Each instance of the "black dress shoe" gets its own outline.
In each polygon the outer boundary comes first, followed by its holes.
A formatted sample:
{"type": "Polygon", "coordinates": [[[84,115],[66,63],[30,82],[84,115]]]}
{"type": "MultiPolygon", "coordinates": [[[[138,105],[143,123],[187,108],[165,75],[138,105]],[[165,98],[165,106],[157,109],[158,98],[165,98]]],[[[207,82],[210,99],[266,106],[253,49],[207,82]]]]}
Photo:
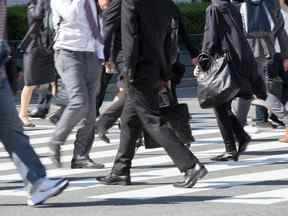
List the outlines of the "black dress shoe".
{"type": "Polygon", "coordinates": [[[188,169],[185,173],[184,180],[181,182],[177,182],[173,185],[174,187],[189,188],[193,187],[196,184],[198,180],[204,177],[208,172],[206,168],[202,164],[198,163],[193,167],[194,168],[188,169]]]}
{"type": "Polygon", "coordinates": [[[92,159],[88,158],[89,159],[72,159],[71,164],[71,168],[74,169],[84,168],[85,169],[101,169],[105,167],[104,164],[94,162],[92,159]]]}
{"type": "Polygon", "coordinates": [[[106,185],[129,185],[131,184],[131,180],[130,175],[120,175],[112,174],[112,173],[106,176],[102,176],[96,177],[96,180],[106,185]]]}
{"type": "Polygon", "coordinates": [[[244,138],[238,141],[239,145],[238,150],[238,154],[239,154],[245,151],[246,150],[248,145],[251,141],[251,137],[247,134],[244,135],[246,136],[242,137],[244,138]]]}
{"type": "Polygon", "coordinates": [[[238,158],[239,156],[237,152],[229,153],[226,152],[222,154],[215,157],[211,158],[211,160],[216,161],[228,161],[232,160],[234,161],[238,161],[238,158]]]}
{"type": "Polygon", "coordinates": [[[105,133],[98,133],[98,138],[103,141],[107,143],[110,143],[110,139],[107,137],[105,133]]]}
{"type": "Polygon", "coordinates": [[[34,118],[38,118],[45,119],[47,114],[48,114],[49,110],[47,109],[37,109],[37,108],[33,110],[29,113],[29,117],[34,118]]]}
{"type": "Polygon", "coordinates": [[[53,164],[58,168],[61,168],[62,167],[61,158],[61,146],[59,145],[50,145],[49,147],[52,152],[52,156],[51,154],[50,159],[51,159],[53,164]]]}
{"type": "Polygon", "coordinates": [[[142,137],[140,139],[139,137],[136,141],[135,149],[136,148],[137,149],[141,147],[141,146],[145,146],[144,143],[144,141],[142,137]]]}
{"type": "Polygon", "coordinates": [[[61,107],[56,111],[49,116],[48,118],[51,123],[55,125],[57,124],[61,117],[65,109],[65,107],[63,106],[61,107]]]}

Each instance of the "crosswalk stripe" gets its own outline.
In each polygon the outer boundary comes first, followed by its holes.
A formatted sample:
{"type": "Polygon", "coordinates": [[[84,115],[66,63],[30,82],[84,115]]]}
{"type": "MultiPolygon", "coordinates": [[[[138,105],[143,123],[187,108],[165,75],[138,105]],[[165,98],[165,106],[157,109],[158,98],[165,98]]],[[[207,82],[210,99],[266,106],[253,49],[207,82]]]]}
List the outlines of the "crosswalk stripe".
{"type": "Polygon", "coordinates": [[[287,178],[288,174],[288,169],[280,169],[282,170],[277,170],[260,172],[249,174],[234,175],[232,176],[217,178],[200,181],[194,188],[190,189],[175,188],[171,185],[163,186],[158,186],[150,188],[141,189],[130,191],[119,192],[100,195],[92,196],[88,198],[100,200],[109,199],[153,199],[162,197],[182,195],[187,194],[205,191],[209,190],[218,189],[255,183],[258,182],[262,182],[283,179],[287,178]]]}
{"type": "MultiPolygon", "coordinates": [[[[237,169],[249,167],[255,167],[267,164],[272,164],[276,162],[288,162],[288,153],[283,155],[271,156],[263,156],[255,158],[250,159],[246,159],[242,161],[236,162],[219,163],[209,164],[206,166],[209,172],[216,172],[220,171],[237,169]]],[[[179,176],[180,174],[178,168],[164,168],[150,171],[132,173],[132,182],[140,182],[160,178],[165,178],[179,176]]],[[[48,170],[48,177],[57,177],[78,174],[97,172],[96,170],[85,170],[81,169],[77,170],[63,169],[56,169],[52,170],[48,170]]],[[[140,159],[135,159],[133,165],[134,167],[146,165],[149,160],[149,166],[158,165],[162,163],[156,160],[155,161],[145,158],[140,159]]],[[[0,195],[22,196],[26,193],[22,190],[1,190],[0,195]]],[[[85,185],[80,186],[69,189],[70,190],[75,190],[93,188],[103,186],[95,183],[97,182],[89,181],[89,183],[85,185]]],[[[18,174],[10,174],[12,175],[0,176],[0,181],[22,180],[18,174]]],[[[110,168],[113,163],[109,163],[105,165],[110,168]]],[[[166,155],[164,162],[168,163],[167,162],[168,158],[166,155]]]]}
{"type": "Polygon", "coordinates": [[[286,188],[281,188],[283,189],[272,190],[263,192],[255,193],[251,193],[243,195],[229,197],[229,198],[213,200],[209,202],[226,203],[231,203],[250,204],[265,205],[269,205],[281,202],[288,201],[288,189],[286,188]]]}
{"type": "MultiPolygon", "coordinates": [[[[249,146],[249,150],[256,151],[270,150],[282,148],[284,148],[287,146],[278,143],[278,142],[266,142],[262,144],[257,144],[251,145],[249,146]]],[[[113,149],[113,150],[102,151],[96,152],[91,152],[89,156],[93,159],[97,159],[107,157],[113,157],[117,154],[117,149],[113,149]]],[[[198,152],[193,152],[197,155],[211,155],[216,154],[221,152],[224,147],[224,144],[223,147],[219,148],[215,148],[211,150],[207,150],[198,152]]],[[[13,169],[15,169],[15,166],[13,162],[4,162],[0,168],[0,171],[7,171],[13,169]]],[[[150,153],[155,152],[160,150],[158,148],[154,149],[144,149],[140,148],[138,153],[150,153]]],[[[45,165],[53,164],[52,163],[52,161],[48,158],[41,158],[41,162],[45,165]]],[[[69,162],[71,159],[71,155],[65,155],[61,158],[63,162],[69,162]]],[[[42,147],[45,148],[40,150],[44,152],[48,154],[49,150],[48,147],[42,147]]],[[[63,148],[65,147],[66,150],[73,149],[73,146],[70,145],[66,147],[64,145],[63,148]]],[[[193,151],[193,145],[192,147],[192,153],[193,151]]],[[[154,157],[152,158],[156,158],[158,157],[154,157]]],[[[217,147],[219,147],[218,144],[217,147]]],[[[37,149],[36,152],[38,151],[37,149]]]]}

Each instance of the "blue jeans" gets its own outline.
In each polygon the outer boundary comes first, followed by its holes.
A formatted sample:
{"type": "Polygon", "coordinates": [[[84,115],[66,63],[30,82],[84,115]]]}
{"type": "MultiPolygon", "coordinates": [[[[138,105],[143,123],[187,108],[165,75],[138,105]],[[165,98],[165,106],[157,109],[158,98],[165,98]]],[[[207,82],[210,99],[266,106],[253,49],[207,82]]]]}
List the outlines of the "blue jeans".
{"type": "Polygon", "coordinates": [[[18,117],[16,106],[13,100],[14,98],[13,96],[7,80],[5,79],[0,79],[0,136],[0,140],[9,154],[11,158],[15,164],[26,185],[32,185],[42,178],[46,176],[46,172],[44,167],[30,144],[29,139],[23,132],[23,127],[21,122],[18,117]]]}

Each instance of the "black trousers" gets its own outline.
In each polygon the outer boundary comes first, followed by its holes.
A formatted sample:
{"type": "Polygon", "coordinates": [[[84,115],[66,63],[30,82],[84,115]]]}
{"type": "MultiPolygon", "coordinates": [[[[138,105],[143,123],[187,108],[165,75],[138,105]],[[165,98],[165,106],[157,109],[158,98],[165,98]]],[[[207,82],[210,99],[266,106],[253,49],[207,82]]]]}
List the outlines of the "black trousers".
{"type": "MultiPolygon", "coordinates": [[[[121,115],[124,107],[126,96],[126,94],[120,94],[117,101],[114,101],[105,112],[101,114],[97,122],[96,123],[97,132],[100,133],[106,133],[107,130],[111,128],[121,115]]],[[[118,78],[121,79],[120,76],[124,75],[124,64],[121,62],[116,62],[115,65],[118,72],[118,78]]],[[[103,75],[104,77],[101,83],[106,85],[106,89],[108,84],[111,77],[109,73],[107,77],[107,75],[103,75]]],[[[103,98],[104,98],[105,92],[104,92],[102,96],[101,97],[101,94],[98,95],[97,100],[100,98],[101,101],[97,102],[97,107],[103,103],[103,98]],[[102,100],[101,98],[103,96],[102,100]]],[[[124,83],[124,91],[126,91],[126,87],[124,83]]],[[[99,111],[100,106],[99,108],[97,108],[99,113],[99,111]]]]}
{"type": "Polygon", "coordinates": [[[96,123],[97,132],[100,133],[105,134],[107,130],[111,128],[121,115],[124,107],[126,95],[125,93],[118,95],[118,100],[114,101],[105,111],[106,112],[102,113],[96,123]]]}
{"type": "Polygon", "coordinates": [[[100,115],[100,113],[99,111],[101,106],[102,106],[105,96],[106,90],[111,79],[113,75],[114,74],[108,74],[106,73],[104,67],[103,70],[101,72],[100,79],[96,82],[98,82],[96,92],[96,117],[100,115]]]}
{"type": "Polygon", "coordinates": [[[241,142],[246,134],[246,133],[240,123],[236,116],[233,113],[231,109],[231,102],[224,104],[215,108],[214,109],[216,116],[217,122],[222,136],[224,141],[226,152],[236,152],[237,150],[235,139],[236,137],[236,141],[241,142]]]}
{"type": "Polygon", "coordinates": [[[181,172],[183,172],[190,168],[194,167],[198,160],[185,146],[177,137],[174,132],[163,119],[162,120],[159,114],[158,89],[152,90],[151,84],[146,87],[135,87],[134,85],[130,85],[127,91],[127,96],[121,118],[121,126],[120,143],[113,167],[112,172],[118,175],[126,175],[130,173],[131,163],[135,153],[135,147],[137,136],[142,125],[147,133],[151,136],[153,140],[161,145],[166,151],[181,172]]]}

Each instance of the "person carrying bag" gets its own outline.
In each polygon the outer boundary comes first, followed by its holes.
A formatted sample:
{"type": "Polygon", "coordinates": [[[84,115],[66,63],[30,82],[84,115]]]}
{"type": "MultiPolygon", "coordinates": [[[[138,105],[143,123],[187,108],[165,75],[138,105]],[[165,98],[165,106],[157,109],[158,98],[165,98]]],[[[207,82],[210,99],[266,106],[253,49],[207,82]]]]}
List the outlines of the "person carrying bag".
{"type": "Polygon", "coordinates": [[[200,68],[198,75],[199,87],[199,97],[200,105],[205,108],[214,108],[219,128],[225,144],[225,152],[211,159],[217,161],[226,161],[231,160],[238,161],[239,155],[246,150],[247,146],[251,139],[249,135],[244,130],[241,124],[231,110],[231,102],[236,97],[242,97],[246,99],[251,99],[254,94],[259,98],[266,99],[266,91],[264,82],[255,69],[256,64],[252,51],[249,46],[244,34],[241,16],[236,7],[231,4],[229,0],[212,0],[212,4],[206,9],[206,21],[202,49],[202,53],[199,57],[199,63],[198,68],[200,68]]]}

